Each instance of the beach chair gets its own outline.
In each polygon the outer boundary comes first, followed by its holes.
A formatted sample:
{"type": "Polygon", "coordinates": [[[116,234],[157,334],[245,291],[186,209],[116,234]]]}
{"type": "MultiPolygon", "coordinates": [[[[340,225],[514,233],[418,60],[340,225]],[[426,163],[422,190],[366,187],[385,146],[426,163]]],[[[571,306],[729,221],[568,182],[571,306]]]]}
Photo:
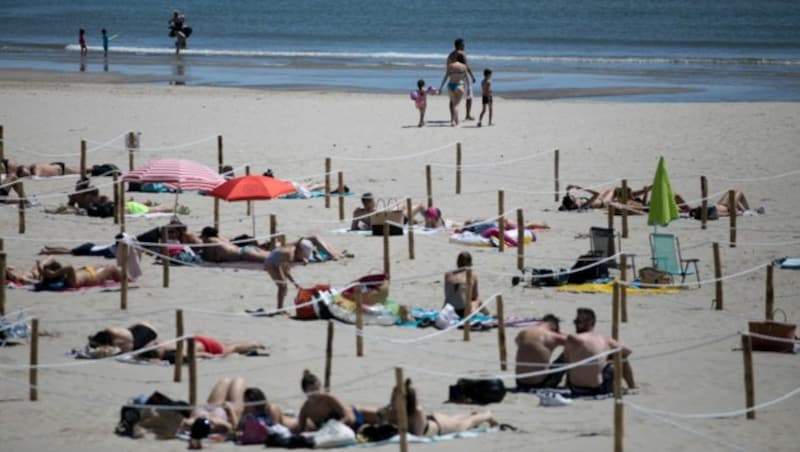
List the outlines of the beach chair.
{"type": "Polygon", "coordinates": [[[673,275],[681,275],[681,283],[683,283],[687,275],[696,275],[698,286],[700,286],[700,282],[698,265],[699,259],[683,259],[682,257],[678,238],[675,235],[667,233],[651,233],[650,238],[652,266],[657,269],[673,275]],[[693,270],[689,268],[693,265],[693,270]]]}
{"type": "MultiPolygon", "coordinates": [[[[617,254],[617,250],[621,251],[621,239],[620,234],[616,233],[614,229],[598,227],[590,227],[590,253],[594,256],[600,258],[607,258],[617,254]]],[[[636,275],[635,254],[629,253],[624,253],[628,262],[627,267],[632,268],[634,276],[636,275]]],[[[617,259],[607,261],[609,268],[619,268],[619,263],[617,259]]]]}

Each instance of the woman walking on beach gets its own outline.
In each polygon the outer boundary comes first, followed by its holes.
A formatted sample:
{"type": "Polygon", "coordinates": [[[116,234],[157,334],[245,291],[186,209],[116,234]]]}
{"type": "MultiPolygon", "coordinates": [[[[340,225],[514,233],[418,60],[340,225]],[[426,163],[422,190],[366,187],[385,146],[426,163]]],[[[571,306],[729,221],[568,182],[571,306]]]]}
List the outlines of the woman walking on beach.
{"type": "Polygon", "coordinates": [[[456,54],[455,60],[448,64],[447,72],[441,83],[439,90],[440,94],[446,81],[450,98],[449,109],[450,107],[451,126],[459,125],[458,112],[457,108],[465,92],[465,81],[468,81],[468,69],[465,58],[462,53],[456,54]]]}

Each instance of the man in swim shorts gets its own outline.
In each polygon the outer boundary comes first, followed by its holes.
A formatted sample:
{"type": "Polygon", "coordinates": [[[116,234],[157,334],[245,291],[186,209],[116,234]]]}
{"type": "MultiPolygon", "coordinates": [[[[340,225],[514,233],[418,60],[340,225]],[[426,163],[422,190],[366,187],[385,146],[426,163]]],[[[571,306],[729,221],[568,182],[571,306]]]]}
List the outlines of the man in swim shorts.
{"type": "MultiPolygon", "coordinates": [[[[556,363],[550,364],[552,353],[557,346],[562,345],[566,342],[566,336],[559,332],[559,319],[551,314],[546,314],[541,323],[525,329],[518,334],[515,340],[517,345],[516,364],[516,375],[534,372],[538,372],[557,367],[556,363]]],[[[537,375],[521,377],[517,377],[517,389],[527,391],[542,388],[556,388],[564,375],[564,371],[543,375],[537,375]]]]}

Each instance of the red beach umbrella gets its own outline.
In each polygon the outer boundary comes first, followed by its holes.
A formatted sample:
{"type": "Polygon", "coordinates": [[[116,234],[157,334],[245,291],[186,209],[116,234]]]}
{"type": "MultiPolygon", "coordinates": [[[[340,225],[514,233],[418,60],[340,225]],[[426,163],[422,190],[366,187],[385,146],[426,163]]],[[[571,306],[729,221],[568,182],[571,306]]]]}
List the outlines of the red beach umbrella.
{"type": "MultiPolygon", "coordinates": [[[[242,201],[265,200],[276,198],[284,194],[294,193],[296,190],[292,183],[266,176],[258,175],[250,175],[234,178],[226,181],[209,193],[212,196],[228,201],[242,201]]],[[[253,207],[252,215],[253,231],[253,236],[255,236],[255,207],[253,207]]]]}
{"type": "Polygon", "coordinates": [[[122,179],[125,182],[152,183],[163,183],[171,188],[183,190],[197,190],[210,191],[225,181],[223,176],[210,168],[194,161],[178,159],[161,159],[150,161],[132,171],[123,174],[122,179]]]}
{"type": "Polygon", "coordinates": [[[228,201],[245,201],[273,199],[284,194],[294,193],[296,191],[293,185],[289,182],[265,176],[257,175],[251,175],[234,178],[226,181],[212,190],[209,195],[228,201]]]}

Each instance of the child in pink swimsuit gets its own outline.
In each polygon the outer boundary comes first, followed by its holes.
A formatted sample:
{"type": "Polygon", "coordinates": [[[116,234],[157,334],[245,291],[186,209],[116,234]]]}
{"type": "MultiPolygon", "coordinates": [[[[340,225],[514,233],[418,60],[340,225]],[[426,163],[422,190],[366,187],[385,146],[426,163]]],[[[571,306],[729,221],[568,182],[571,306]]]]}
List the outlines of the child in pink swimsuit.
{"type": "Polygon", "coordinates": [[[423,87],[425,86],[425,81],[421,79],[417,83],[417,90],[411,92],[410,95],[411,99],[414,100],[416,108],[420,111],[420,118],[419,122],[418,127],[423,127],[425,123],[424,118],[425,113],[427,104],[427,95],[436,92],[431,86],[427,90],[423,87]]]}

